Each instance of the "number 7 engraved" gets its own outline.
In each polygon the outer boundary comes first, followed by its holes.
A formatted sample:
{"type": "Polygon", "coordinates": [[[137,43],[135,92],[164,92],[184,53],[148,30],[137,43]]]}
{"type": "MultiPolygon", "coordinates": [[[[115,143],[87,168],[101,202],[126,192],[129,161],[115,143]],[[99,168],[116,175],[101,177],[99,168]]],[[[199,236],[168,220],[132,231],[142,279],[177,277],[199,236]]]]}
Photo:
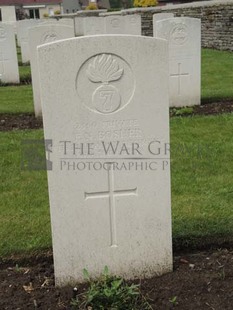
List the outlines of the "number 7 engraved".
{"type": "Polygon", "coordinates": [[[113,90],[105,90],[100,92],[100,98],[103,99],[103,110],[104,112],[108,112],[112,110],[112,100],[114,92],[113,90]]]}

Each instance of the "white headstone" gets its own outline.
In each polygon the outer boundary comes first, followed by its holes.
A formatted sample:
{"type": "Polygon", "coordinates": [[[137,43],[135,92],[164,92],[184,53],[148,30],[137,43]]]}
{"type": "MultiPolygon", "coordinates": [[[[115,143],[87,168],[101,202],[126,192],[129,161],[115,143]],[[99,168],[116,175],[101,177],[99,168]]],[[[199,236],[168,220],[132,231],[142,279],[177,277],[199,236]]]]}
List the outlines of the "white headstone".
{"type": "Polygon", "coordinates": [[[108,35],[102,36],[83,37],[62,41],[44,46],[38,48],[42,104],[45,139],[52,139],[52,170],[48,172],[56,285],[62,285],[84,281],[82,269],[87,268],[92,278],[99,276],[105,265],[109,267],[110,272],[128,278],[148,277],[172,271],[170,184],[169,154],[164,150],[165,143],[169,143],[168,70],[168,54],[166,41],[145,37],[108,35]],[[118,148],[111,151],[111,145],[118,148]],[[148,57],[137,57],[144,54],[148,57]]]}
{"type": "Polygon", "coordinates": [[[141,16],[139,15],[127,15],[123,16],[115,15],[109,15],[105,16],[106,32],[108,34],[126,34],[137,35],[141,35],[141,16]]]}
{"type": "Polygon", "coordinates": [[[3,83],[19,83],[19,75],[18,64],[16,46],[14,30],[13,26],[8,24],[2,23],[0,23],[0,81],[3,83]]]}
{"type": "Polygon", "coordinates": [[[84,18],[84,35],[109,34],[122,34],[141,35],[141,16],[139,15],[127,15],[123,16],[114,14],[112,15],[107,15],[103,17],[88,17],[84,18]]]}
{"type": "Polygon", "coordinates": [[[105,22],[105,18],[103,17],[85,17],[83,23],[84,31],[84,35],[93,35],[104,34],[106,33],[105,22]]]}
{"type": "Polygon", "coordinates": [[[17,45],[18,46],[20,47],[21,46],[20,42],[19,27],[19,22],[21,21],[17,21],[16,24],[16,31],[17,45]]]}
{"type": "MultiPolygon", "coordinates": [[[[39,75],[38,69],[37,50],[37,46],[51,42],[68,38],[72,38],[74,35],[74,31],[73,27],[62,25],[56,25],[50,24],[52,25],[42,25],[29,29],[29,36],[30,58],[31,67],[32,81],[33,90],[34,108],[36,117],[40,116],[42,115],[41,104],[40,92],[39,75]]],[[[57,74],[62,74],[63,76],[64,72],[60,70],[59,66],[56,66],[57,74]]]]}
{"type": "Polygon", "coordinates": [[[3,22],[12,23],[10,22],[14,23],[16,20],[16,13],[15,6],[13,5],[8,6],[4,5],[2,6],[0,5],[1,14],[2,20],[3,22]]]}
{"type": "Polygon", "coordinates": [[[74,21],[75,25],[75,35],[78,36],[83,36],[84,34],[84,17],[75,17],[74,21]]]}
{"type": "Polygon", "coordinates": [[[14,22],[3,22],[5,23],[13,26],[14,34],[15,35],[17,35],[17,21],[12,21],[14,22]]]}
{"type": "Polygon", "coordinates": [[[125,20],[124,16],[114,15],[110,15],[112,16],[108,16],[104,17],[104,19],[106,27],[106,33],[109,34],[125,34],[125,20]]]}
{"type": "Polygon", "coordinates": [[[120,11],[111,11],[113,12],[107,12],[101,13],[98,15],[102,17],[105,16],[120,15],[123,13],[120,11]]]}
{"type": "Polygon", "coordinates": [[[74,27],[74,19],[72,18],[59,18],[58,20],[57,18],[58,25],[62,24],[65,25],[72,27],[74,27]]]}
{"type": "Polygon", "coordinates": [[[141,22],[141,15],[133,14],[131,15],[126,15],[124,16],[125,22],[125,32],[126,34],[137,35],[141,35],[141,27],[142,29],[141,22]]]}
{"type": "Polygon", "coordinates": [[[17,45],[21,47],[22,63],[26,63],[30,61],[30,52],[28,40],[29,40],[29,33],[28,35],[29,28],[35,27],[41,23],[39,20],[33,19],[29,19],[27,20],[23,20],[17,21],[17,45]]]}
{"type": "Polygon", "coordinates": [[[158,14],[153,14],[153,34],[155,34],[156,30],[155,32],[156,22],[161,20],[173,18],[174,16],[174,14],[172,13],[156,13],[158,14]]]}
{"type": "Polygon", "coordinates": [[[74,19],[72,18],[60,18],[58,19],[54,18],[50,18],[45,20],[41,23],[44,25],[47,24],[64,25],[68,26],[73,27],[74,30],[74,19]]]}
{"type": "Polygon", "coordinates": [[[191,106],[200,104],[201,74],[201,22],[199,19],[185,17],[175,18],[163,20],[156,22],[156,28],[155,37],[169,40],[169,70],[170,82],[169,84],[170,106],[180,107],[181,106],[191,106]]]}
{"type": "Polygon", "coordinates": [[[47,20],[41,19],[42,20],[33,19],[17,21],[17,40],[18,46],[22,47],[21,48],[22,62],[26,63],[30,61],[30,52],[28,40],[28,33],[30,28],[40,25],[54,24],[57,25],[66,25],[74,28],[74,22],[72,19],[66,18],[65,18],[57,20],[58,19],[45,19],[47,20]]]}

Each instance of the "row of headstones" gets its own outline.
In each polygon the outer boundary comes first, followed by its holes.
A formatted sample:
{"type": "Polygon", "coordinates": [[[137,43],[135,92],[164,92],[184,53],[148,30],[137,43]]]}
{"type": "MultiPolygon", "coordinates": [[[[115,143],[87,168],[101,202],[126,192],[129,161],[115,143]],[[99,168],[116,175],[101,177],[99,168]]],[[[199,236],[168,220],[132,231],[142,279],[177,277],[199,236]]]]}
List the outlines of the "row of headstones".
{"type": "MultiPolygon", "coordinates": [[[[83,281],[83,268],[87,269],[92,277],[97,277],[106,264],[114,274],[130,278],[151,276],[172,270],[172,255],[169,154],[165,150],[169,140],[169,102],[168,89],[176,91],[178,100],[183,100],[185,84],[188,96],[196,87],[196,69],[200,64],[200,20],[185,18],[173,18],[156,22],[156,39],[140,36],[89,36],[73,39],[73,28],[65,25],[43,25],[29,29],[30,58],[32,70],[34,97],[37,91],[39,102],[37,113],[41,112],[42,105],[45,139],[52,140],[52,170],[48,172],[53,241],[53,247],[56,283],[62,285],[83,281]],[[106,154],[107,145],[111,142],[121,147],[114,153],[106,154]],[[57,41],[52,44],[43,45],[52,41],[57,41]],[[163,148],[164,152],[157,152],[163,148]]],[[[185,105],[187,105],[191,97],[186,97],[185,105]]]]}
{"type": "MultiPolygon", "coordinates": [[[[169,44],[169,59],[170,101],[170,106],[190,106],[200,104],[200,44],[201,40],[200,35],[200,20],[191,18],[166,18],[172,16],[156,14],[154,17],[154,36],[168,40],[169,44]]],[[[37,46],[57,40],[74,37],[74,28],[65,24],[67,20],[53,21],[49,24],[39,24],[39,26],[33,27],[39,22],[33,21],[25,21],[19,22],[18,35],[18,41],[21,46],[22,51],[27,49],[30,56],[33,90],[35,112],[36,116],[41,116],[42,112],[41,108],[40,89],[38,77],[37,46]]],[[[3,26],[11,32],[11,40],[5,40],[5,43],[8,42],[8,47],[1,42],[2,50],[5,51],[5,56],[2,51],[1,57],[2,71],[5,77],[10,76],[15,77],[10,81],[2,79],[3,82],[16,82],[19,80],[18,75],[18,70],[16,52],[13,30],[10,31],[10,26],[3,26]],[[8,76],[6,68],[10,68],[8,76]],[[12,74],[14,67],[15,76],[12,74]]],[[[95,20],[101,20],[101,17],[89,17],[84,19],[84,23],[90,19],[95,20]]],[[[113,18],[122,18],[126,21],[125,16],[117,16],[113,18]]],[[[134,22],[139,20],[135,15],[134,22]]],[[[119,32],[115,29],[115,35],[119,32]]],[[[95,28],[91,22],[92,29],[95,28]]],[[[68,23],[73,21],[68,19],[68,23]]],[[[105,19],[114,21],[114,19],[105,19]]],[[[112,24],[116,25],[116,21],[112,24]]],[[[141,57],[145,57],[142,53],[141,57]]],[[[139,26],[134,29],[139,29],[139,26]]],[[[126,22],[122,25],[128,24],[126,22]]]]}
{"type": "MultiPolygon", "coordinates": [[[[63,25],[72,27],[74,29],[74,21],[71,19],[65,18],[57,20],[58,19],[45,19],[47,20],[39,19],[33,19],[18,21],[16,25],[17,29],[17,43],[20,48],[21,46],[22,62],[22,63],[26,63],[30,62],[30,58],[29,37],[29,29],[35,27],[39,26],[58,25],[63,25]]],[[[39,45],[44,43],[45,40],[46,42],[46,39],[42,39],[42,41],[39,45]]],[[[73,37],[74,35],[74,30],[73,31],[73,37]]]]}
{"type": "MultiPolygon", "coordinates": [[[[132,15],[126,15],[122,16],[117,14],[112,15],[111,13],[101,13],[99,17],[96,16],[92,17],[75,17],[74,22],[75,32],[76,36],[87,35],[110,34],[124,34],[141,35],[142,29],[141,19],[141,15],[134,14],[132,15]]],[[[171,13],[159,13],[153,15],[153,32],[155,37],[156,31],[156,22],[164,19],[173,18],[175,14],[171,13]]]]}
{"type": "Polygon", "coordinates": [[[74,20],[73,19],[63,18],[58,20],[54,19],[45,20],[25,20],[17,22],[17,36],[18,44],[21,48],[22,58],[22,62],[26,63],[30,61],[29,34],[29,29],[38,26],[51,24],[56,25],[64,25],[69,26],[73,28],[73,36],[87,35],[108,34],[130,34],[141,35],[141,15],[129,15],[127,16],[119,16],[115,19],[113,16],[105,17],[79,17],[74,20]]]}
{"type": "MultiPolygon", "coordinates": [[[[19,84],[20,81],[17,54],[16,44],[15,37],[15,31],[14,26],[6,23],[0,22],[0,79],[1,83],[6,83],[19,84]]],[[[29,34],[29,29],[36,26],[42,25],[46,26],[53,25],[69,25],[72,30],[74,28],[72,19],[64,19],[59,21],[55,20],[36,20],[32,19],[30,20],[16,21],[16,25],[17,43],[20,48],[21,46],[22,63],[26,63],[30,62],[29,34]]],[[[46,37],[39,42],[37,42],[37,46],[46,42],[46,37]]],[[[74,30],[71,35],[74,36],[74,30]]]]}
{"type": "Polygon", "coordinates": [[[141,35],[141,16],[136,14],[132,15],[127,15],[123,16],[115,15],[110,16],[78,17],[75,18],[75,32],[77,36],[86,35],[111,34],[122,34],[141,35]]]}

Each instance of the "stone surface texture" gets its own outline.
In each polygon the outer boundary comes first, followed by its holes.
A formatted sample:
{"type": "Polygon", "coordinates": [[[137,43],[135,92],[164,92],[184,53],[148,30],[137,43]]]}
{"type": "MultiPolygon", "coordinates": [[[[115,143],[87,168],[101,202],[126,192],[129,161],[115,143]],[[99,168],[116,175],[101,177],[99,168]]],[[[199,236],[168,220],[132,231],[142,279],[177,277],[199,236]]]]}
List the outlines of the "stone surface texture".
{"type": "MultiPolygon", "coordinates": [[[[48,25],[42,25],[34,27],[29,29],[29,39],[30,55],[30,59],[32,79],[33,95],[34,105],[34,109],[36,117],[40,117],[42,115],[40,91],[39,75],[38,66],[37,51],[37,47],[40,45],[59,40],[70,38],[74,37],[74,31],[73,27],[62,25],[46,24],[48,25]]],[[[58,66],[56,66],[57,74],[63,75],[63,73],[58,66]]]]}
{"type": "Polygon", "coordinates": [[[106,32],[105,22],[105,18],[103,17],[89,16],[91,17],[85,17],[83,21],[83,31],[84,35],[88,36],[89,35],[94,35],[105,34],[106,32]]]}
{"type": "Polygon", "coordinates": [[[38,48],[43,118],[46,139],[52,139],[52,170],[48,171],[48,175],[56,285],[83,282],[83,269],[86,268],[92,278],[96,278],[103,272],[104,266],[108,266],[110,272],[129,279],[159,275],[172,270],[171,217],[170,192],[170,176],[169,155],[164,150],[164,144],[169,142],[168,68],[168,50],[166,41],[147,37],[108,35],[76,38],[42,46],[38,48]],[[117,146],[117,150],[106,149],[110,142],[117,146]],[[131,148],[138,145],[137,152],[131,148]],[[62,73],[58,75],[57,66],[62,73]],[[146,53],[147,57],[139,57],[146,53]]]}
{"type": "MultiPolygon", "coordinates": [[[[129,15],[123,16],[115,14],[111,14],[113,15],[108,15],[96,17],[88,17],[84,18],[83,25],[83,31],[84,35],[88,35],[109,34],[122,34],[141,35],[141,15],[129,15]]],[[[79,17],[77,21],[77,25],[76,34],[81,29],[82,34],[82,25],[79,24],[83,22],[79,17]]]]}
{"type": "Polygon", "coordinates": [[[158,14],[154,14],[153,17],[153,34],[155,34],[155,30],[156,22],[160,20],[171,18],[175,17],[174,16],[174,14],[172,13],[156,13],[158,14]]]}
{"type": "Polygon", "coordinates": [[[199,19],[182,17],[178,18],[174,18],[157,21],[155,28],[155,37],[168,40],[169,44],[169,102],[171,107],[191,106],[200,105],[201,75],[201,24],[199,19]]]}
{"type": "Polygon", "coordinates": [[[19,77],[18,62],[16,48],[15,36],[14,31],[14,27],[11,25],[4,23],[0,23],[0,81],[3,83],[15,83],[15,84],[19,83],[19,77]]]}

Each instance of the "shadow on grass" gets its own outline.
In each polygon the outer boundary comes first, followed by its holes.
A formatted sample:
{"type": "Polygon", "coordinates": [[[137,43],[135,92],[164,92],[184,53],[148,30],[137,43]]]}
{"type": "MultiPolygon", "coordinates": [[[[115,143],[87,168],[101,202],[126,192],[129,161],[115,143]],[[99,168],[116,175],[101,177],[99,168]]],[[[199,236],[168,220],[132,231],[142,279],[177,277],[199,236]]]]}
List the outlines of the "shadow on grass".
{"type": "Polygon", "coordinates": [[[229,102],[229,101],[233,102],[233,96],[228,96],[230,97],[224,97],[226,98],[220,97],[209,97],[201,98],[201,105],[209,104],[214,103],[219,103],[223,102],[221,103],[229,102]]]}
{"type": "Polygon", "coordinates": [[[188,235],[190,236],[174,237],[173,240],[173,250],[174,254],[182,253],[186,252],[188,253],[198,251],[204,251],[215,250],[221,248],[233,249],[233,236],[219,235],[220,236],[207,235],[198,237],[196,236],[192,236],[188,235]]]}

